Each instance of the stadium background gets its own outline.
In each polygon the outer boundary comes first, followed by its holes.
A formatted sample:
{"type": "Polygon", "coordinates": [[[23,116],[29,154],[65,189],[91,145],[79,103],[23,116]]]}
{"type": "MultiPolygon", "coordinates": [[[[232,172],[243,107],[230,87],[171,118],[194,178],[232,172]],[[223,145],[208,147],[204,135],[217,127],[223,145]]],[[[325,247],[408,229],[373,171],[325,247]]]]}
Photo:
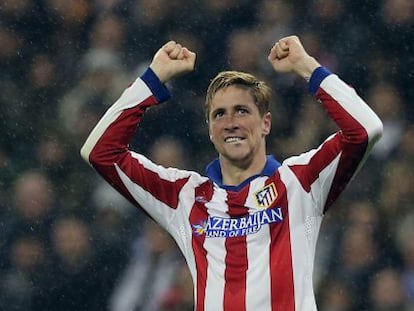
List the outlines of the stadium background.
{"type": "MultiPolygon", "coordinates": [[[[292,75],[275,75],[265,59],[274,40],[290,34],[299,35],[310,54],[353,86],[384,121],[384,136],[357,177],[325,218],[318,247],[315,276],[317,299],[321,311],[336,310],[414,310],[414,138],[413,89],[414,2],[410,0],[350,1],[321,0],[294,1],[200,0],[0,0],[0,309],[9,310],[109,310],[125,270],[136,252],[136,240],[148,239],[145,217],[110,190],[80,158],[79,149],[94,124],[128,84],[147,67],[154,53],[166,40],[173,39],[198,52],[196,71],[169,84],[174,96],[170,102],[149,111],[132,147],[160,163],[204,172],[204,165],[216,155],[208,142],[203,115],[203,95],[211,78],[220,70],[233,69],[251,72],[268,81],[274,89],[273,130],[268,140],[269,150],[279,159],[314,147],[335,129],[308,94],[305,83],[292,75]]],[[[188,280],[178,254],[177,274],[168,282],[168,291],[157,296],[147,295],[147,300],[162,299],[160,310],[182,310],[190,305],[188,280]]],[[[152,235],[163,236],[155,227],[152,235]]],[[[151,277],[145,285],[150,287],[151,277]]]]}

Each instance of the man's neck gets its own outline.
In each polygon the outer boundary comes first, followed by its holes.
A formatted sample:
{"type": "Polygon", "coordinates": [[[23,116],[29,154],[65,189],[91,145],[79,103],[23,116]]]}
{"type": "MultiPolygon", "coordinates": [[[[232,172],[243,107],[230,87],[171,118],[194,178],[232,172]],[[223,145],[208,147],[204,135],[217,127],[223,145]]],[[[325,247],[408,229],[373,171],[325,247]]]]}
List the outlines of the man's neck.
{"type": "Polygon", "coordinates": [[[266,164],[266,156],[264,153],[262,157],[257,157],[251,161],[247,163],[238,163],[232,162],[226,159],[220,158],[220,162],[222,177],[222,181],[224,185],[235,186],[240,184],[247,179],[262,172],[266,164]]]}

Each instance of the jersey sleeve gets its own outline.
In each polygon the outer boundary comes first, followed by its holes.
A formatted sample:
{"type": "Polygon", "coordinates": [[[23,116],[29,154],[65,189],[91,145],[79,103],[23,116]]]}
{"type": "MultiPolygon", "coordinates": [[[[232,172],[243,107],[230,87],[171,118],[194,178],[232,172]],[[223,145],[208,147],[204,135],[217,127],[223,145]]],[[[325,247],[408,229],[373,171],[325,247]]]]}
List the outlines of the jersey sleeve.
{"type": "Polygon", "coordinates": [[[363,164],[373,145],[382,135],[382,122],[378,117],[353,89],[338,77],[323,67],[318,67],[312,75],[309,85],[309,90],[324,107],[339,128],[337,132],[328,138],[317,148],[296,157],[289,158],[285,162],[295,174],[304,190],[311,194],[314,201],[321,213],[325,212],[336,199],[363,164]]]}
{"type": "Polygon", "coordinates": [[[164,227],[168,227],[168,224],[179,204],[179,198],[180,192],[191,176],[191,172],[172,168],[165,168],[154,163],[142,155],[129,149],[129,145],[146,109],[167,100],[170,96],[168,89],[158,79],[150,68],[142,76],[138,78],[124,91],[120,97],[108,110],[100,120],[92,131],[81,149],[81,156],[105,179],[119,192],[135,205],[143,208],[147,213],[164,227]]]}

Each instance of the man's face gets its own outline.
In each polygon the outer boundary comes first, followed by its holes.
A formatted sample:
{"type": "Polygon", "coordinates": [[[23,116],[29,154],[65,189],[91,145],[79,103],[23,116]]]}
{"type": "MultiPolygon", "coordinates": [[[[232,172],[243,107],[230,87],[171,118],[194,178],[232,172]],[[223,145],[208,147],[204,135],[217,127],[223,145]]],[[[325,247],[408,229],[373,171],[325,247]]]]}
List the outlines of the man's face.
{"type": "Polygon", "coordinates": [[[265,147],[265,136],[270,133],[271,123],[271,116],[269,112],[261,116],[252,96],[248,90],[235,86],[231,86],[218,91],[212,99],[209,116],[209,130],[210,138],[219,154],[222,159],[228,161],[237,166],[247,167],[258,157],[264,158],[266,152],[265,147]]]}

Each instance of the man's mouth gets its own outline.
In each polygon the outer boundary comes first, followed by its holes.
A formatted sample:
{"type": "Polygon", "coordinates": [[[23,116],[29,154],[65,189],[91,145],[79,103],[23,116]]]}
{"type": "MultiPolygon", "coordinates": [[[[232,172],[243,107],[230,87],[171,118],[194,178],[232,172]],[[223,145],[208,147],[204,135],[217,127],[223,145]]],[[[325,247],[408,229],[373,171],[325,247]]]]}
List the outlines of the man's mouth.
{"type": "Polygon", "coordinates": [[[228,137],[224,139],[225,143],[233,143],[238,142],[244,140],[244,138],[240,137],[228,137]]]}

